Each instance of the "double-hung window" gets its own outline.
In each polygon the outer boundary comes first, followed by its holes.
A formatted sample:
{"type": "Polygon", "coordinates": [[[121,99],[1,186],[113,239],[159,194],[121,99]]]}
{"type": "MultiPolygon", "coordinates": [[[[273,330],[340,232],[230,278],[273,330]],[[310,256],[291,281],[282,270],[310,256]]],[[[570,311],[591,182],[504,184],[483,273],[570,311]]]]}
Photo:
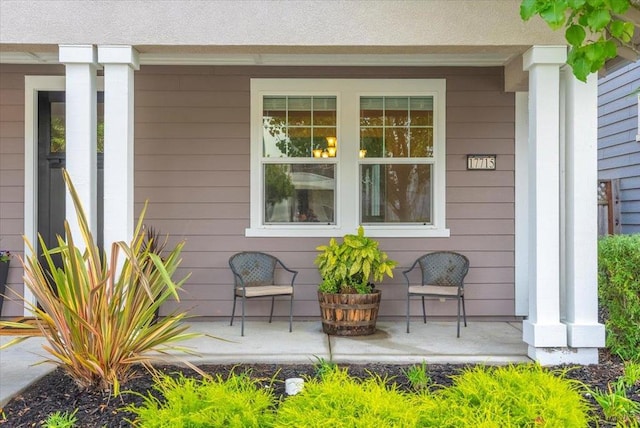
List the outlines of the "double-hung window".
{"type": "Polygon", "coordinates": [[[441,79],[386,79],[382,80],[340,79],[251,79],[251,225],[246,232],[247,236],[336,236],[354,232],[358,225],[364,225],[369,236],[449,236],[449,231],[445,227],[445,81],[441,79]]]}

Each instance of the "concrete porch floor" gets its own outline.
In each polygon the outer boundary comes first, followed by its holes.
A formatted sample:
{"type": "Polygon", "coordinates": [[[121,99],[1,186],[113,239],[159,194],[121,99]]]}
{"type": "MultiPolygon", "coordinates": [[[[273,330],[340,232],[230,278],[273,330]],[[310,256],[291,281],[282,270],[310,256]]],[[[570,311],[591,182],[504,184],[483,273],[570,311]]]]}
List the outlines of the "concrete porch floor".
{"type": "MultiPolygon", "coordinates": [[[[475,363],[498,364],[532,361],[527,357],[527,346],[522,340],[522,326],[520,322],[486,322],[470,321],[467,328],[461,326],[461,338],[456,338],[456,322],[429,322],[425,324],[416,319],[411,322],[411,333],[406,334],[406,324],[401,321],[378,321],[376,333],[368,336],[352,337],[327,336],[323,333],[320,321],[299,321],[293,323],[293,333],[288,333],[288,321],[275,321],[270,324],[265,321],[248,320],[245,324],[245,337],[240,337],[240,321],[236,320],[233,327],[225,320],[191,322],[189,331],[203,333],[208,336],[179,343],[197,352],[199,356],[180,355],[169,362],[179,363],[180,357],[196,364],[261,363],[314,363],[320,358],[338,363],[386,363],[409,364],[425,362],[430,363],[475,363]]],[[[34,337],[0,352],[0,408],[16,394],[55,368],[52,364],[37,364],[45,358],[42,338],[34,337]]],[[[4,336],[0,338],[0,345],[8,342],[12,337],[4,336]]]]}

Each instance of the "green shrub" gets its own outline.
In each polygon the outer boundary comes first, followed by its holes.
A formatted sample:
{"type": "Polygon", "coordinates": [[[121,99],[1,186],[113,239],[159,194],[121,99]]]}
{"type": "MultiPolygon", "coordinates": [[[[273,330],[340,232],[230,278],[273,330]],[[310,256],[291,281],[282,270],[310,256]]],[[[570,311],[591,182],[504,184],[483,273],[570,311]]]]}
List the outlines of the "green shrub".
{"type": "Polygon", "coordinates": [[[43,428],[72,428],[76,427],[77,419],[76,414],[78,410],[76,409],[73,413],[63,412],[58,411],[50,415],[43,424],[43,428]]]}
{"type": "Polygon", "coordinates": [[[303,389],[299,394],[287,398],[280,406],[276,418],[275,427],[368,427],[417,427],[417,415],[411,410],[408,396],[400,391],[393,385],[389,386],[384,379],[374,376],[362,381],[349,376],[347,370],[337,368],[332,371],[324,374],[322,378],[308,378],[303,389]]]}
{"type": "Polygon", "coordinates": [[[431,379],[428,373],[427,363],[424,361],[419,365],[413,365],[402,371],[407,378],[411,386],[415,391],[419,391],[427,389],[431,383],[431,379]]]}
{"type": "Polygon", "coordinates": [[[606,326],[606,345],[611,351],[625,360],[640,361],[640,234],[634,235],[617,235],[604,238],[599,241],[598,252],[598,275],[600,303],[607,313],[606,326]]]}
{"type": "Polygon", "coordinates": [[[275,399],[268,390],[260,388],[255,380],[251,380],[247,374],[231,374],[226,380],[219,376],[200,380],[180,375],[174,378],[168,375],[158,375],[153,388],[162,395],[158,399],[150,391],[141,406],[130,406],[126,408],[137,416],[132,422],[133,426],[144,428],[203,427],[222,427],[235,428],[270,427],[274,418],[275,399]]]}
{"type": "Polygon", "coordinates": [[[457,427],[502,427],[513,426],[517,427],[534,426],[560,427],[565,428],[588,426],[589,420],[588,414],[589,406],[579,393],[580,383],[562,377],[561,373],[551,373],[536,365],[520,365],[500,367],[477,367],[467,369],[455,377],[453,386],[439,390],[432,394],[417,395],[413,407],[420,416],[419,426],[457,427]]]}

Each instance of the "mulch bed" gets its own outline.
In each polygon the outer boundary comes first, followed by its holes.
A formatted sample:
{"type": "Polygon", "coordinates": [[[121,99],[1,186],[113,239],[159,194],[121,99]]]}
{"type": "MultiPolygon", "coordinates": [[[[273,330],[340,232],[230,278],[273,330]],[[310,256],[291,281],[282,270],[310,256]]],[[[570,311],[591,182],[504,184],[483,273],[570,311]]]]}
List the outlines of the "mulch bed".
{"type": "MultiPolygon", "coordinates": [[[[121,408],[130,403],[141,404],[142,398],[130,392],[123,393],[120,397],[113,397],[104,392],[82,390],[60,369],[56,369],[10,401],[0,413],[0,425],[4,427],[40,427],[49,415],[57,411],[67,411],[71,413],[77,409],[78,426],[87,428],[96,427],[126,427],[131,426],[127,420],[133,417],[121,408]]],[[[312,376],[316,373],[314,367],[309,364],[243,364],[239,365],[207,365],[200,367],[206,372],[226,377],[233,369],[237,374],[249,370],[253,378],[260,379],[262,385],[272,388],[277,396],[285,396],[284,382],[285,378],[312,376]]],[[[606,390],[608,383],[613,382],[623,373],[623,363],[617,358],[602,350],[600,364],[589,366],[577,366],[568,370],[567,377],[581,381],[590,387],[606,390]]],[[[389,377],[402,389],[409,390],[409,383],[403,371],[408,365],[379,364],[357,365],[348,365],[350,374],[357,377],[365,377],[372,373],[389,377]]],[[[428,369],[430,377],[435,384],[446,386],[451,385],[451,376],[460,372],[466,366],[447,364],[429,364],[428,369]]],[[[133,391],[144,394],[151,389],[152,383],[151,377],[141,368],[139,376],[122,386],[122,391],[133,391]]],[[[162,367],[162,371],[169,373],[179,371],[196,376],[194,372],[177,366],[162,367]]],[[[640,383],[628,391],[629,397],[640,402],[640,383]]],[[[602,421],[604,416],[599,413],[601,427],[616,426],[602,421]]],[[[568,366],[558,366],[551,369],[568,369],[568,366]]],[[[592,398],[585,392],[586,397],[595,405],[592,398]]]]}

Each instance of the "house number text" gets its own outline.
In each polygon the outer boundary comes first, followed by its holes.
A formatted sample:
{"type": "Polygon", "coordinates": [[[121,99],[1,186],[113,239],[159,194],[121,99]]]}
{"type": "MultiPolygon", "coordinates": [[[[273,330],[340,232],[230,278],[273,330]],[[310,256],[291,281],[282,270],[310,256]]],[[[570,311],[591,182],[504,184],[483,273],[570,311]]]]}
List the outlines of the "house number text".
{"type": "Polygon", "coordinates": [[[496,170],[496,155],[467,155],[467,170],[496,170]]]}

